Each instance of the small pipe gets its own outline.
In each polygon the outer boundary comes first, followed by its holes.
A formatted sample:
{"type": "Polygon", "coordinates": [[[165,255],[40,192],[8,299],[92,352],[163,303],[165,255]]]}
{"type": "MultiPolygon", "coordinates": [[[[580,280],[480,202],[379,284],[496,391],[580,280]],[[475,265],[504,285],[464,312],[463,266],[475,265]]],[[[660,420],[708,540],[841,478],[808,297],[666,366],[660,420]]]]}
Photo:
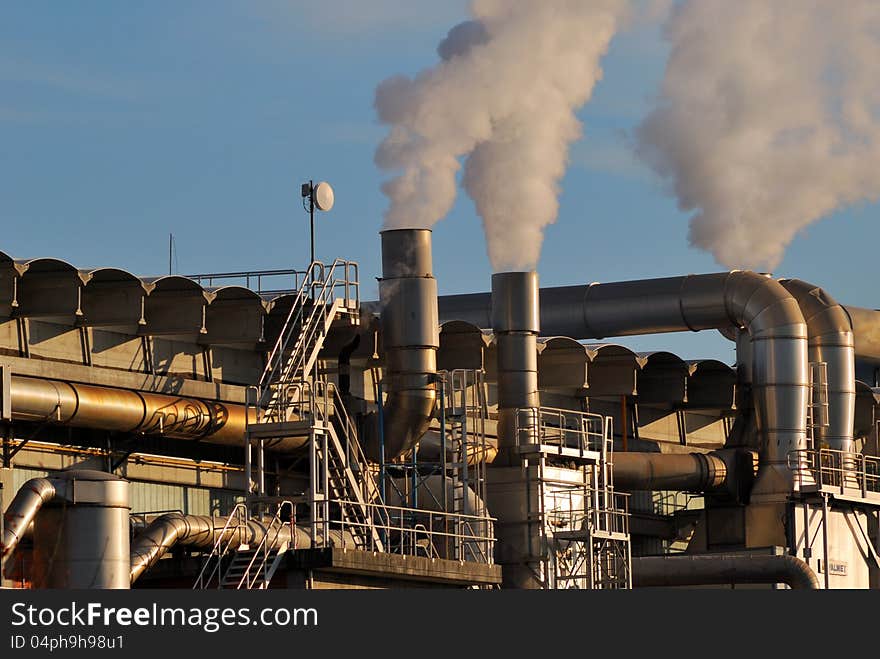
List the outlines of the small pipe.
{"type": "Polygon", "coordinates": [[[813,569],[802,559],[789,555],[767,555],[740,553],[686,555],[632,558],[632,577],[633,587],[664,587],[739,584],[768,584],[785,583],[793,589],[820,589],[820,582],[813,569]]]}

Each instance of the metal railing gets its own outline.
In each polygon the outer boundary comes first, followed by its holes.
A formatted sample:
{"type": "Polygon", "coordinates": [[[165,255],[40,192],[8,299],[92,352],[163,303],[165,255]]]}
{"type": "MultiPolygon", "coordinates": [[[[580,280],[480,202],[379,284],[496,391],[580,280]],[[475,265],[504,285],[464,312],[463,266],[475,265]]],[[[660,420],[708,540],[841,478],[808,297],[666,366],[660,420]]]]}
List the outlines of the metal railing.
{"type": "Polygon", "coordinates": [[[272,565],[269,559],[274,559],[281,550],[278,543],[278,538],[284,530],[288,529],[290,539],[291,549],[296,549],[296,540],[295,507],[293,501],[281,501],[278,506],[276,513],[267,525],[266,530],[239,582],[237,588],[253,589],[262,580],[262,587],[268,588],[268,583],[272,576],[272,565]],[[290,515],[289,519],[284,519],[284,510],[288,510],[290,515]]]}
{"type": "Polygon", "coordinates": [[[340,300],[344,309],[358,314],[359,299],[358,265],[354,262],[337,259],[329,267],[321,262],[313,262],[307,272],[307,284],[301,288],[292,304],[278,337],[268,355],[266,364],[259,382],[259,403],[267,406],[266,412],[270,416],[280,414],[283,402],[278,395],[278,390],[293,380],[300,380],[304,378],[318,351],[320,338],[327,329],[326,324],[333,320],[327,316],[336,312],[335,301],[340,300]]]}
{"type": "Polygon", "coordinates": [[[549,407],[517,408],[515,416],[515,433],[519,444],[538,444],[575,449],[581,452],[596,452],[609,453],[608,439],[613,436],[610,431],[611,418],[597,414],[549,407]]]}
{"type": "Polygon", "coordinates": [[[853,494],[855,490],[865,497],[870,493],[880,493],[880,458],[857,453],[825,448],[818,449],[802,449],[790,451],[787,457],[787,463],[794,475],[795,484],[800,488],[808,486],[837,489],[843,494],[853,494]]]}
{"type": "Polygon", "coordinates": [[[604,488],[595,488],[578,486],[566,489],[545,490],[545,518],[551,532],[568,531],[584,531],[585,534],[598,532],[629,535],[629,518],[628,502],[629,494],[610,491],[604,488]]]}
{"type": "Polygon", "coordinates": [[[302,289],[308,281],[308,270],[282,269],[264,270],[214,273],[204,273],[185,276],[208,288],[235,285],[243,286],[254,291],[264,297],[276,297],[282,295],[295,293],[302,289]],[[271,281],[272,288],[264,286],[264,281],[271,281]]]}
{"type": "Polygon", "coordinates": [[[332,543],[343,548],[349,548],[408,556],[417,556],[492,564],[494,555],[494,518],[486,516],[468,515],[370,503],[337,501],[341,509],[348,505],[364,506],[368,511],[367,520],[350,519],[343,515],[331,513],[329,528],[338,533],[338,539],[332,541],[328,536],[318,537],[318,545],[332,543]],[[354,538],[374,538],[373,528],[384,540],[384,545],[372,544],[364,548],[354,538]]]}
{"type": "Polygon", "coordinates": [[[243,539],[247,538],[248,522],[248,512],[246,504],[240,503],[234,507],[218,537],[194,584],[193,589],[204,589],[209,588],[216,578],[217,588],[221,588],[222,576],[221,571],[224,558],[231,552],[237,551],[243,539]],[[229,532],[234,528],[236,532],[229,532]]]}

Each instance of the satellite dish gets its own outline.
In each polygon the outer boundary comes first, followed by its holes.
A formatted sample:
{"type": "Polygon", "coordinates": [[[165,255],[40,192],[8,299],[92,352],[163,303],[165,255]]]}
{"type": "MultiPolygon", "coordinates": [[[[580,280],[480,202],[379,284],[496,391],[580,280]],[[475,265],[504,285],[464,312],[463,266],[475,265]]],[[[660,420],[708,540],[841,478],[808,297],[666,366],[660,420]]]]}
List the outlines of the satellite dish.
{"type": "Polygon", "coordinates": [[[334,193],[332,187],[326,182],[320,182],[313,188],[313,196],[315,207],[322,211],[330,211],[334,204],[334,193]]]}

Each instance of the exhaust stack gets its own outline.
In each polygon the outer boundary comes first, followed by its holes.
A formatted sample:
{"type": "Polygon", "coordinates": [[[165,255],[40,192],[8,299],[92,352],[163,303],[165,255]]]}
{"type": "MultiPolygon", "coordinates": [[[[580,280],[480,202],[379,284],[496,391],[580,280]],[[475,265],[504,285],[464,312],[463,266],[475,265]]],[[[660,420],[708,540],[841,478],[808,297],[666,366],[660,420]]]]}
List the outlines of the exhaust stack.
{"type": "MultiPolygon", "coordinates": [[[[385,386],[387,397],[383,409],[383,430],[384,458],[391,459],[414,447],[430,426],[436,400],[436,353],[439,347],[439,326],[437,300],[437,284],[432,274],[431,230],[425,229],[396,229],[381,232],[383,277],[379,285],[382,326],[382,337],[386,363],[385,386]]],[[[380,458],[378,417],[372,414],[364,432],[364,450],[367,456],[376,461],[380,458]]]]}
{"type": "Polygon", "coordinates": [[[497,342],[498,416],[498,447],[500,463],[511,464],[511,454],[518,445],[536,443],[538,429],[534,425],[538,416],[527,412],[539,406],[536,340],[540,329],[538,294],[538,274],[534,271],[497,273],[492,276],[492,301],[491,316],[497,342]],[[517,419],[517,409],[522,411],[517,419]]]}

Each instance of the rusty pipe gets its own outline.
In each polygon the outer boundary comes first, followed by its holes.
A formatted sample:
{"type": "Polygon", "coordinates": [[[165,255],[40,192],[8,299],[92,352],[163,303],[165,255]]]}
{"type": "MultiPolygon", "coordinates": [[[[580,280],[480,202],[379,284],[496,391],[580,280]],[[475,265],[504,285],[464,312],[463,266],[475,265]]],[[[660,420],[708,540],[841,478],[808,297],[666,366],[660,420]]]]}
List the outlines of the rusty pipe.
{"type": "MultiPolygon", "coordinates": [[[[241,446],[246,428],[246,406],[202,399],[118,388],[90,385],[50,379],[14,375],[11,379],[11,395],[12,419],[141,434],[159,435],[174,439],[201,440],[210,443],[241,446]]],[[[287,438],[267,444],[267,448],[278,451],[291,451],[301,448],[306,440],[302,438],[287,438]]]]}

